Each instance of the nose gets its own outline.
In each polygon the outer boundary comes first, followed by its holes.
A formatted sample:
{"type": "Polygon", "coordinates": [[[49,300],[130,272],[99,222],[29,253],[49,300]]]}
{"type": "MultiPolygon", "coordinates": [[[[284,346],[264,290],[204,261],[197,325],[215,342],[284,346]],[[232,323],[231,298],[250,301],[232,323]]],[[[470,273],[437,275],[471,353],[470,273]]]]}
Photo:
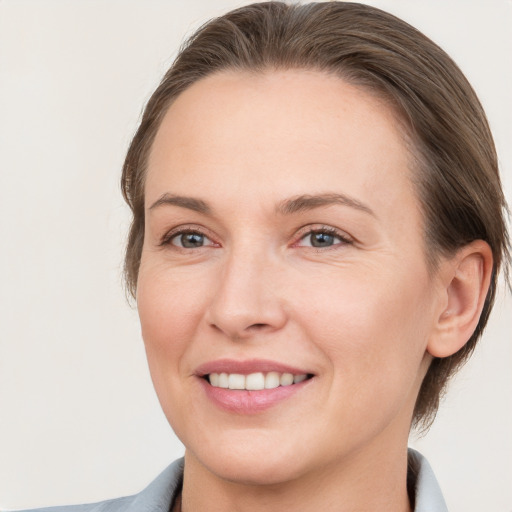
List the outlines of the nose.
{"type": "Polygon", "coordinates": [[[271,333],[280,329],[286,324],[287,317],[283,302],[279,292],[280,271],[276,262],[260,253],[256,254],[251,249],[231,254],[225,261],[216,281],[216,289],[213,294],[207,313],[207,320],[210,326],[235,341],[246,339],[266,333],[271,333]]]}

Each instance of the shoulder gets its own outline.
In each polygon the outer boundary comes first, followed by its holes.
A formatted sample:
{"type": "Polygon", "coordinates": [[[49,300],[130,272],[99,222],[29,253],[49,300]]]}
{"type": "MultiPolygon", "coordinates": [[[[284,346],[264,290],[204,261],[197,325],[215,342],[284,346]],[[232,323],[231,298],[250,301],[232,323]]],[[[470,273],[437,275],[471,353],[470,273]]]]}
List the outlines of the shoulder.
{"type": "Polygon", "coordinates": [[[139,512],[168,512],[181,488],[183,476],[183,459],[178,459],[169,466],[141,492],[135,495],[88,504],[65,506],[61,506],[38,509],[27,510],[22,512],[139,512]]]}

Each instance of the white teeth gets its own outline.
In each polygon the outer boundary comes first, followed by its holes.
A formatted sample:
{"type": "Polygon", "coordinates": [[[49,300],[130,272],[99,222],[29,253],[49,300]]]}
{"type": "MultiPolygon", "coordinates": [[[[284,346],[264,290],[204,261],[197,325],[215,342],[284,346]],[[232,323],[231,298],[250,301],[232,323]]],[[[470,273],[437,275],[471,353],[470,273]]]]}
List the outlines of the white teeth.
{"type": "Polygon", "coordinates": [[[245,389],[245,376],[240,374],[229,374],[228,383],[229,390],[230,389],[236,389],[241,390],[245,389]]]}
{"type": "Polygon", "coordinates": [[[279,387],[280,383],[280,374],[277,372],[270,372],[266,374],[265,379],[265,388],[267,389],[271,389],[279,387]]]}
{"type": "Polygon", "coordinates": [[[227,373],[220,373],[219,376],[218,387],[225,388],[227,389],[229,386],[229,377],[227,373]]]}
{"type": "Polygon", "coordinates": [[[260,373],[255,373],[247,375],[245,383],[245,389],[250,390],[260,390],[265,389],[265,378],[262,372],[258,372],[260,373]]]}
{"type": "Polygon", "coordinates": [[[286,386],[290,385],[294,383],[294,378],[293,374],[289,373],[283,373],[280,378],[280,385],[282,386],[286,386]]]}
{"type": "Polygon", "coordinates": [[[299,383],[307,379],[307,374],[294,375],[290,373],[269,372],[265,374],[261,372],[258,372],[247,375],[239,374],[229,374],[224,372],[222,373],[213,373],[209,374],[209,382],[214,387],[236,390],[249,390],[254,391],[266,389],[273,389],[282,386],[287,386],[299,383]]]}
{"type": "Polygon", "coordinates": [[[219,374],[215,373],[211,373],[209,377],[210,384],[215,387],[219,387],[219,374]]]}

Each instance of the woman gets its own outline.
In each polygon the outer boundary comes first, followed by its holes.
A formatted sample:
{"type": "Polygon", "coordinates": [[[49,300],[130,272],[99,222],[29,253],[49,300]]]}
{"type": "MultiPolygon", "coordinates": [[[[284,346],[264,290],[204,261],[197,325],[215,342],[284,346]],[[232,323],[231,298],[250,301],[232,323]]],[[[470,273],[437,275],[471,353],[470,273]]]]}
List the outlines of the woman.
{"type": "Polygon", "coordinates": [[[406,450],[410,426],[429,426],[447,380],[470,355],[485,326],[494,299],[498,272],[509,260],[503,198],[492,139],[481,106],[463,75],[444,52],[410,26],[374,8],[337,2],[299,6],[270,3],[244,7],[206,25],[188,43],[151,98],[125,160],[122,191],[134,215],[126,255],[126,280],[137,302],[152,379],[166,417],[186,448],[184,462],[179,460],[140,495],[84,508],[88,510],[254,510],[258,509],[424,511],[447,510],[428,463],[417,453],[406,450]]]}

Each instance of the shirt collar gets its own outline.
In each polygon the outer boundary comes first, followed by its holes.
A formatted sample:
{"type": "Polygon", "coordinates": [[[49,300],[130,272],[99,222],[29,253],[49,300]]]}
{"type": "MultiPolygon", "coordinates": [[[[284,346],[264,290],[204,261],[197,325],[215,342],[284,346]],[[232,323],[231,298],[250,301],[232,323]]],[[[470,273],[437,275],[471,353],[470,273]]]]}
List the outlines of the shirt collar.
{"type": "Polygon", "coordinates": [[[408,453],[408,467],[409,475],[415,478],[414,486],[415,496],[415,505],[414,512],[448,512],[447,507],[440,488],[432,469],[426,458],[416,451],[409,448],[408,453]]]}

